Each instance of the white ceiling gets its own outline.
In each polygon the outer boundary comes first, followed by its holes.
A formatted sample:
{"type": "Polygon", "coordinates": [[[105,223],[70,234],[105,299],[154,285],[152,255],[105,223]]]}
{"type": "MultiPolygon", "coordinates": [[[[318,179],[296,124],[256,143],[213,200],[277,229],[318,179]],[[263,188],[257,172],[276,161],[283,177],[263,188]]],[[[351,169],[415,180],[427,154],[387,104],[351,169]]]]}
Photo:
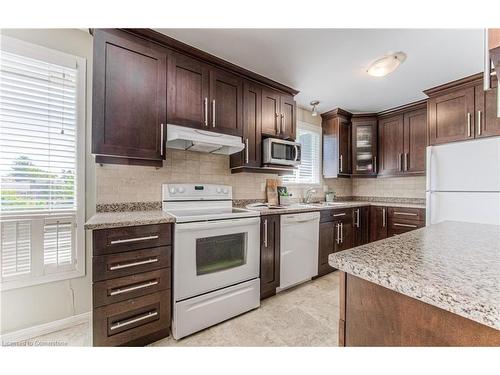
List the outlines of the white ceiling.
{"type": "Polygon", "coordinates": [[[308,107],[311,100],[320,100],[319,111],[323,112],[338,107],[354,112],[367,112],[384,110],[425,98],[422,90],[482,71],[483,61],[483,29],[155,29],[158,31],[245,68],[299,90],[296,99],[299,105],[308,107]],[[407,54],[407,59],[393,74],[379,78],[368,76],[365,71],[370,63],[388,53],[402,51],[407,54]]]}

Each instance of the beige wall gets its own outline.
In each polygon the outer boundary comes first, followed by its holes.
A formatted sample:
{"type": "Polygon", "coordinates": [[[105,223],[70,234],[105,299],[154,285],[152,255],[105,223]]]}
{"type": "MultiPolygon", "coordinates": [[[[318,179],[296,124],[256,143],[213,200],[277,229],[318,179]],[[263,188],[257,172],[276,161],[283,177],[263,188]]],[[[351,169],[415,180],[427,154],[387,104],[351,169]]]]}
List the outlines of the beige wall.
{"type": "MultiPolygon", "coordinates": [[[[5,333],[69,317],[91,311],[91,261],[90,238],[87,233],[86,260],[86,275],[83,277],[1,292],[1,322],[0,333],[5,333]]],[[[74,29],[2,29],[0,34],[82,57],[87,59],[86,116],[86,147],[87,151],[86,164],[86,219],[95,213],[95,169],[93,159],[90,154],[91,102],[92,62],[92,37],[83,31],[74,29]]]]}
{"type": "Polygon", "coordinates": [[[393,178],[356,178],[352,179],[352,196],[387,197],[410,198],[425,198],[425,189],[426,181],[425,177],[397,177],[393,178]]]}

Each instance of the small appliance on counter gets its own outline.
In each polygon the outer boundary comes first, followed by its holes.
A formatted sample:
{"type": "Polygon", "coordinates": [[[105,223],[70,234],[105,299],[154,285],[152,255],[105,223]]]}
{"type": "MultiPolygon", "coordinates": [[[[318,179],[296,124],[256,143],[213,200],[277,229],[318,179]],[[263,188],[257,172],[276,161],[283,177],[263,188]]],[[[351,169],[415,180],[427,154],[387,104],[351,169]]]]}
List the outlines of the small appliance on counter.
{"type": "Polygon", "coordinates": [[[163,210],[175,217],[173,259],[173,303],[172,334],[176,340],[260,306],[260,212],[232,207],[232,186],[205,184],[164,184],[162,190],[163,210]]]}
{"type": "Polygon", "coordinates": [[[296,142],[273,138],[265,138],[262,143],[262,151],[263,157],[262,164],[293,166],[298,166],[301,162],[301,144],[296,142]]]}

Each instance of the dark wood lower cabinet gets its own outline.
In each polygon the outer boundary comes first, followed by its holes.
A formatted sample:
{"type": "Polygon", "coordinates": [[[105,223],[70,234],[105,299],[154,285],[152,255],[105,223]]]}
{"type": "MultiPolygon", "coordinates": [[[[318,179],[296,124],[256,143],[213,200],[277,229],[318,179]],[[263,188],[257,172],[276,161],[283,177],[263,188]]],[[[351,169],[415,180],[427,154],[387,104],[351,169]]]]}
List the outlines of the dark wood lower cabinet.
{"type": "Polygon", "coordinates": [[[369,205],[364,207],[354,208],[353,211],[353,247],[367,244],[369,241],[370,217],[370,209],[369,205]]]}
{"type": "Polygon", "coordinates": [[[280,284],[280,215],[268,215],[261,218],[261,245],[260,260],[261,264],[260,268],[261,300],[276,294],[276,289],[280,284]]]}
{"type": "Polygon", "coordinates": [[[328,263],[328,256],[334,252],[335,244],[335,230],[333,222],[325,222],[319,224],[319,248],[318,271],[318,276],[324,275],[332,271],[333,269],[328,263]]]}
{"type": "Polygon", "coordinates": [[[500,346],[500,331],[494,329],[460,316],[378,285],[345,273],[340,272],[340,301],[339,346],[500,346]]]}
{"type": "Polygon", "coordinates": [[[171,322],[171,251],[172,227],[170,223],[129,227],[95,230],[93,236],[93,346],[141,346],[158,340],[169,335],[171,322]]]}
{"type": "Polygon", "coordinates": [[[376,241],[387,238],[387,207],[377,206],[370,206],[370,242],[376,241]]]}

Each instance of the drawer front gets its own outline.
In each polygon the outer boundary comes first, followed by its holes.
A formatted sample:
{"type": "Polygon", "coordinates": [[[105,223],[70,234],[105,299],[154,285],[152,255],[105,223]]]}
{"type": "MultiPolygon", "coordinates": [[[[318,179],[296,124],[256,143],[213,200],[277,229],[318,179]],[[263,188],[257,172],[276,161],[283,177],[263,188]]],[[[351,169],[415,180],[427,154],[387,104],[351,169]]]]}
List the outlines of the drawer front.
{"type": "Polygon", "coordinates": [[[144,336],[149,335],[158,331],[167,329],[170,325],[171,312],[170,311],[170,289],[160,292],[94,309],[93,316],[93,340],[95,346],[114,346],[125,345],[131,341],[139,339],[144,336]]]}
{"type": "Polygon", "coordinates": [[[388,235],[389,237],[400,234],[408,232],[425,226],[424,222],[418,221],[399,219],[389,218],[388,235]]]}
{"type": "Polygon", "coordinates": [[[141,273],[171,266],[171,246],[164,246],[148,249],[138,250],[115,254],[99,256],[94,256],[92,260],[93,262],[93,282],[111,279],[141,273]]]}
{"type": "Polygon", "coordinates": [[[417,208],[406,208],[392,207],[388,207],[388,214],[389,218],[408,220],[417,221],[425,221],[425,210],[417,208]]]}
{"type": "Polygon", "coordinates": [[[341,221],[345,222],[348,221],[352,221],[352,208],[346,208],[344,209],[340,209],[324,210],[320,211],[320,222],[337,221],[341,221]]]}
{"type": "Polygon", "coordinates": [[[106,229],[96,230],[93,231],[93,255],[101,255],[134,250],[161,246],[170,245],[172,241],[171,224],[157,224],[153,225],[147,225],[106,229]]]}
{"type": "Polygon", "coordinates": [[[158,270],[99,282],[93,284],[93,304],[94,308],[126,300],[130,298],[135,298],[170,288],[171,282],[171,268],[167,268],[158,270]]]}

